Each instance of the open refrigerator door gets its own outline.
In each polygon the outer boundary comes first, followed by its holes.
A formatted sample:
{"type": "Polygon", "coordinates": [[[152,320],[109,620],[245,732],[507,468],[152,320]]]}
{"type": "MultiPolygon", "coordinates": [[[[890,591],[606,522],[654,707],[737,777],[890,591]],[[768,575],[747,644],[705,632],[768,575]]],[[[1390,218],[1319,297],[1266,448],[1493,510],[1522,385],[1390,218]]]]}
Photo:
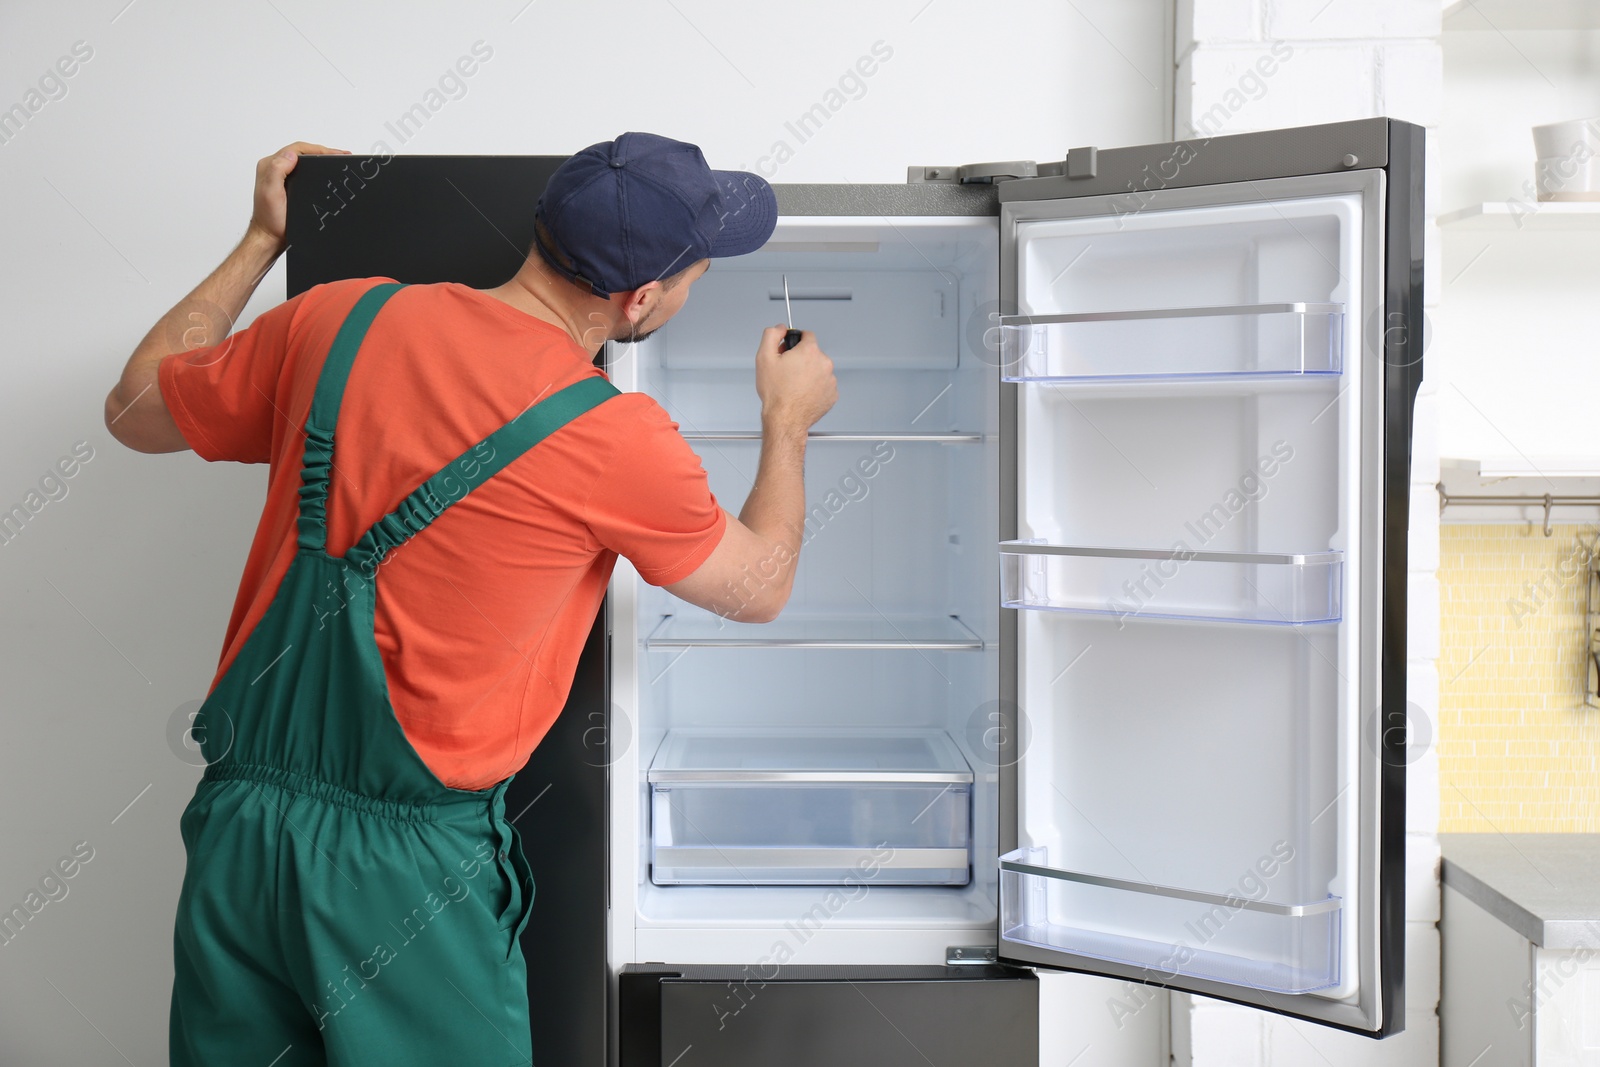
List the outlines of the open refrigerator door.
{"type": "Polygon", "coordinates": [[[1403,764],[1385,716],[1403,704],[1405,478],[1395,525],[1394,449],[1408,457],[1410,398],[1386,354],[1384,326],[1401,307],[1388,283],[1396,252],[1411,263],[1411,226],[1391,213],[1391,174],[1382,157],[1329,174],[1250,166],[1274,156],[1273,133],[1171,145],[1175,175],[1196,156],[1232,180],[1169,182],[1134,196],[1064,176],[1006,183],[1001,192],[1003,339],[1002,692],[1022,723],[1006,765],[999,934],[1002,959],[1098,973],[1231,999],[1367,1034],[1400,1027],[1400,886],[1403,875],[1403,764]]]}

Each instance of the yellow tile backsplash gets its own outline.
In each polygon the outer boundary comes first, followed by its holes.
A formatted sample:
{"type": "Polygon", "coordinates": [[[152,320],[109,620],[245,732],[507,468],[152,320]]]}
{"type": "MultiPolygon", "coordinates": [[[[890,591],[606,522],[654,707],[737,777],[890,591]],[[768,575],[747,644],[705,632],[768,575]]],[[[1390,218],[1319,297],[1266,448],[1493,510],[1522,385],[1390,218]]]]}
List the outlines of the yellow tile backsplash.
{"type": "Polygon", "coordinates": [[[1536,525],[1444,524],[1440,529],[1439,580],[1441,617],[1439,750],[1442,832],[1597,832],[1600,823],[1600,709],[1585,706],[1587,568],[1599,532],[1594,526],[1556,525],[1548,539],[1536,525]]]}

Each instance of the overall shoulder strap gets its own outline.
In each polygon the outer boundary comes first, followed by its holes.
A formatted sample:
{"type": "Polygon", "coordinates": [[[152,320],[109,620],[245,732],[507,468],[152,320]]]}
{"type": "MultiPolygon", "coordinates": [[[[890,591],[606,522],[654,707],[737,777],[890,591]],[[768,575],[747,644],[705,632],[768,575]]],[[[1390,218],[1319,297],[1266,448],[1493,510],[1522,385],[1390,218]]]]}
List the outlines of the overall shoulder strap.
{"type": "Polygon", "coordinates": [[[361,343],[379,310],[405,284],[399,283],[380,283],[367,290],[357,301],[340,326],[322,366],[305,428],[305,442],[299,491],[298,544],[300,548],[321,551],[326,549],[326,506],[330,473],[333,465],[334,432],[347,380],[361,343]]]}
{"type": "Polygon", "coordinates": [[[346,553],[343,559],[371,575],[381,563],[386,554],[424,529],[443,512],[561,427],[620,392],[608,380],[597,376],[584,378],[544,398],[471,448],[418,486],[390,513],[377,521],[346,553]]]}

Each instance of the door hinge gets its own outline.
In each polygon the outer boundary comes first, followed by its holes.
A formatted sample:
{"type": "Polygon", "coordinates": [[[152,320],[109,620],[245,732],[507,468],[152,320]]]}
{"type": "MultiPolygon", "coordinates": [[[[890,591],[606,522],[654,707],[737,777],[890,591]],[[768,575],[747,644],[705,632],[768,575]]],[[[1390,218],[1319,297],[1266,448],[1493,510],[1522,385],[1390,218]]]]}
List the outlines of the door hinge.
{"type": "Polygon", "coordinates": [[[1064,162],[1064,174],[1069,179],[1094,178],[1097,173],[1097,147],[1090,146],[1070,149],[1064,162]]]}
{"type": "Polygon", "coordinates": [[[987,184],[1010,179],[1036,177],[1038,172],[1037,164],[1031,160],[1014,160],[1008,161],[968,164],[959,166],[908,166],[907,183],[987,184]]]}
{"type": "Polygon", "coordinates": [[[945,962],[947,966],[992,964],[999,961],[997,945],[947,946],[945,962]]]}

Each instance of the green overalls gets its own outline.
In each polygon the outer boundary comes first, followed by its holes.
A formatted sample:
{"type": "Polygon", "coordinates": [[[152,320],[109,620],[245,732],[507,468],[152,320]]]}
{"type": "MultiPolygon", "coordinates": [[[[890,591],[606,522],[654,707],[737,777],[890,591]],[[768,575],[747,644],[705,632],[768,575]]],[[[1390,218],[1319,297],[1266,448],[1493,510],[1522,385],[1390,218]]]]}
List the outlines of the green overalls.
{"type": "Polygon", "coordinates": [[[170,1021],[170,1062],[177,1067],[301,1067],[361,1064],[493,1067],[532,1063],[525,963],[517,941],[530,913],[534,886],[518,833],[505,816],[506,780],[485,791],[466,791],[444,786],[408,742],[392,708],[374,631],[375,575],[386,554],[545,437],[618,391],[594,376],[547,396],[426,481],[337,558],[327,554],[325,516],[339,407],[351,366],[368,327],[384,303],[404,285],[383,282],[362,295],[345,319],[325,360],[308,418],[299,496],[298,549],[270,606],[196,716],[194,729],[208,766],[179,823],[188,858],[175,923],[175,972],[170,1021]]]}

